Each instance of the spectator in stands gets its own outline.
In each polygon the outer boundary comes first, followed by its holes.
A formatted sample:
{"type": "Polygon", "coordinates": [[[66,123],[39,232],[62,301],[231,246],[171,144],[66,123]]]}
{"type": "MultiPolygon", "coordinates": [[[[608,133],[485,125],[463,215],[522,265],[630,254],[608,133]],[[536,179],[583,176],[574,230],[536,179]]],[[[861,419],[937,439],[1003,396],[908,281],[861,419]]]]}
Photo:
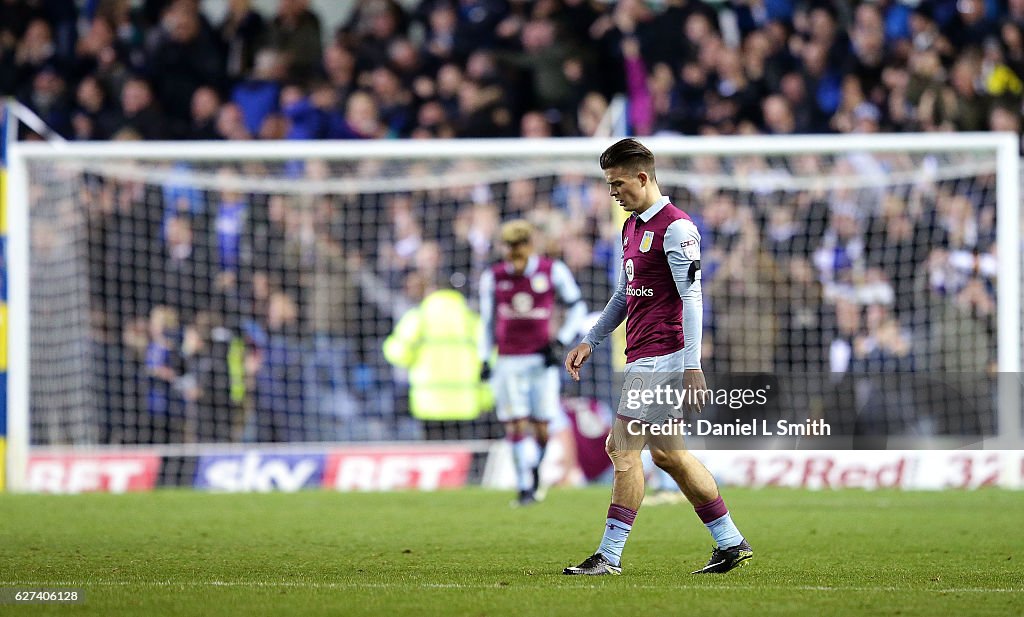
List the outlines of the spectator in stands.
{"type": "Polygon", "coordinates": [[[781,95],[771,95],[763,100],[762,105],[762,116],[764,120],[764,125],[767,133],[777,135],[783,135],[795,133],[797,127],[791,105],[787,99],[781,95]]]}
{"type": "Polygon", "coordinates": [[[724,49],[718,56],[715,68],[717,83],[713,85],[720,97],[733,101],[736,108],[733,120],[738,122],[744,120],[755,122],[759,121],[759,104],[764,95],[762,84],[749,78],[738,49],[724,49]]]}
{"type": "Polygon", "coordinates": [[[195,0],[176,0],[166,9],[161,18],[161,25],[146,64],[157,96],[166,115],[182,123],[188,120],[192,96],[196,89],[204,85],[221,84],[224,79],[224,60],[219,46],[212,33],[203,27],[195,0]]]}
{"type": "Polygon", "coordinates": [[[433,100],[423,103],[418,109],[416,127],[410,132],[410,137],[424,139],[447,136],[454,137],[454,130],[450,125],[444,109],[439,101],[433,100]]]}
{"type": "Polygon", "coordinates": [[[387,210],[389,214],[389,224],[384,226],[378,238],[378,245],[382,248],[379,252],[378,268],[390,282],[392,288],[402,288],[405,275],[411,269],[415,255],[424,240],[422,225],[414,212],[413,201],[409,195],[398,194],[388,198],[387,210]]]}
{"type": "Polygon", "coordinates": [[[784,292],[781,296],[782,309],[779,315],[779,335],[776,350],[776,372],[783,374],[793,374],[816,375],[824,372],[826,356],[825,338],[828,324],[827,308],[823,300],[822,285],[816,280],[811,262],[802,255],[780,261],[780,265],[783,269],[784,292]]]}
{"type": "Polygon", "coordinates": [[[851,367],[856,383],[855,393],[857,404],[857,413],[852,432],[855,436],[854,448],[882,447],[886,444],[878,439],[890,435],[905,434],[908,430],[916,433],[915,419],[916,402],[927,389],[909,375],[914,367],[914,358],[909,333],[902,329],[884,305],[872,304],[866,307],[866,331],[854,341],[851,367]]]}
{"type": "Polygon", "coordinates": [[[278,109],[280,91],[286,72],[286,64],[280,53],[271,49],[263,49],[256,54],[251,77],[235,86],[231,100],[239,105],[243,113],[248,134],[257,135],[265,117],[278,109]]]}
{"type": "Polygon", "coordinates": [[[360,410],[352,394],[350,375],[356,363],[353,339],[359,334],[360,320],[357,312],[361,297],[355,276],[340,245],[332,240],[324,227],[317,231],[312,228],[315,219],[303,212],[303,227],[297,238],[289,238],[284,245],[285,270],[298,278],[303,309],[307,312],[302,317],[306,329],[312,336],[312,352],[307,360],[304,379],[307,402],[323,427],[335,427],[334,432],[321,435],[321,439],[337,439],[337,425],[354,423],[360,410]]]}
{"type": "Polygon", "coordinates": [[[305,88],[299,85],[288,85],[281,90],[279,107],[282,115],[287,121],[288,126],[286,138],[296,140],[306,140],[322,138],[326,134],[327,118],[326,114],[314,104],[305,88]]]}
{"type": "Polygon", "coordinates": [[[147,382],[147,408],[152,424],[152,433],[150,439],[152,443],[181,443],[183,438],[184,423],[184,411],[180,394],[175,388],[179,375],[176,369],[180,359],[178,354],[179,326],[178,315],[175,310],[167,306],[160,305],[153,308],[149,318],[149,332],[145,363],[147,382]]]}
{"type": "Polygon", "coordinates": [[[350,95],[346,104],[343,121],[332,126],[330,136],[339,139],[379,139],[394,136],[389,127],[381,121],[379,108],[372,95],[364,91],[357,91],[350,95]]]}
{"type": "Polygon", "coordinates": [[[351,50],[337,42],[333,42],[324,49],[322,67],[327,83],[335,90],[339,100],[345,100],[357,88],[356,79],[356,59],[351,50]]]}
{"type": "Polygon", "coordinates": [[[98,16],[92,19],[83,35],[78,41],[75,52],[73,71],[76,75],[88,76],[93,74],[108,92],[119,92],[128,76],[131,57],[131,49],[118,40],[114,27],[108,19],[98,16]]]}
{"type": "Polygon", "coordinates": [[[153,300],[156,304],[166,305],[175,310],[176,314],[186,319],[191,319],[196,310],[204,308],[210,297],[211,277],[209,255],[205,247],[196,242],[192,224],[186,216],[174,216],[165,223],[166,245],[163,262],[158,270],[154,273],[153,300]]]}
{"type": "Polygon", "coordinates": [[[552,137],[552,127],[543,113],[539,111],[531,111],[523,115],[520,125],[520,136],[526,138],[548,138],[552,137]]]}
{"type": "Polygon", "coordinates": [[[873,219],[869,224],[866,243],[866,260],[869,267],[877,268],[885,271],[889,279],[893,281],[895,298],[894,315],[901,320],[912,319],[915,307],[915,279],[921,264],[926,261],[928,246],[934,246],[935,242],[923,224],[915,222],[907,211],[907,203],[894,196],[890,196],[883,205],[881,214],[873,219]]]}
{"type": "Polygon", "coordinates": [[[188,139],[199,140],[215,140],[221,137],[216,128],[217,116],[221,106],[221,100],[216,90],[209,86],[200,86],[192,95],[190,107],[190,125],[186,135],[188,139]]]}
{"type": "MultiPolygon", "coordinates": [[[[247,127],[245,115],[241,106],[231,101],[221,106],[216,117],[215,131],[219,138],[236,141],[245,141],[253,138],[247,127]]],[[[263,124],[260,128],[260,135],[263,136],[267,124],[273,122],[277,116],[269,115],[264,118],[263,124]]],[[[283,138],[283,128],[278,138],[283,138]]]]}
{"type": "Polygon", "coordinates": [[[407,38],[397,38],[388,47],[388,61],[399,77],[404,87],[410,89],[422,100],[433,96],[433,81],[429,75],[430,71],[426,67],[420,49],[407,38]]]}
{"type": "Polygon", "coordinates": [[[946,24],[944,30],[953,45],[958,48],[979,46],[996,30],[996,25],[990,18],[986,4],[983,0],[965,0],[956,4],[957,13],[955,17],[946,24]]]}
{"type": "Polygon", "coordinates": [[[61,136],[68,136],[72,135],[71,115],[72,111],[71,102],[67,92],[65,81],[54,67],[46,66],[35,72],[31,82],[31,90],[19,97],[20,101],[31,109],[51,128],[61,136]]]}
{"type": "Polygon", "coordinates": [[[150,84],[144,78],[134,77],[126,81],[121,92],[121,105],[124,121],[120,129],[128,128],[136,132],[144,139],[163,139],[169,136],[164,116],[154,98],[150,84]]]}
{"type": "MultiPolygon", "coordinates": [[[[989,116],[989,130],[994,131],[1005,131],[1021,135],[1021,118],[1019,112],[1004,104],[993,106],[989,116]]],[[[1022,141],[1022,148],[1024,148],[1024,141],[1022,141]]]]}
{"type": "Polygon", "coordinates": [[[236,432],[235,427],[240,417],[239,385],[233,382],[233,376],[241,373],[233,366],[241,361],[238,347],[234,344],[232,332],[221,323],[219,315],[201,310],[184,330],[181,347],[183,370],[181,386],[185,407],[184,442],[212,443],[232,441],[236,432]]]}
{"type": "Polygon", "coordinates": [[[950,73],[951,96],[947,99],[953,102],[951,106],[953,123],[957,130],[970,131],[976,131],[985,129],[990,100],[988,93],[977,87],[976,78],[981,69],[980,61],[974,54],[965,56],[957,60],[950,73]]]}
{"type": "Polygon", "coordinates": [[[0,6],[0,48],[3,61],[0,65],[0,75],[3,75],[0,85],[4,87],[1,91],[5,94],[14,94],[22,78],[18,74],[15,58],[20,41],[24,35],[29,22],[33,16],[33,10],[27,3],[17,2],[2,2],[0,6]]]}
{"type": "Polygon", "coordinates": [[[981,434],[991,432],[995,429],[991,403],[996,367],[994,352],[996,348],[995,299],[990,290],[990,284],[983,276],[971,277],[951,299],[940,299],[934,302],[927,329],[930,364],[929,370],[941,372],[945,383],[938,384],[930,400],[937,431],[941,434],[981,434]],[[977,343],[965,347],[964,340],[977,343]]]}
{"type": "Polygon", "coordinates": [[[504,91],[500,86],[485,86],[477,82],[466,80],[461,83],[458,93],[458,102],[457,113],[460,119],[456,124],[456,132],[459,137],[508,137],[513,129],[513,116],[509,107],[505,104],[504,91]]]}
{"type": "Polygon", "coordinates": [[[806,85],[806,89],[811,95],[810,100],[815,118],[812,125],[816,131],[824,131],[827,124],[827,119],[835,113],[840,101],[841,80],[838,72],[829,65],[828,48],[820,42],[812,40],[803,45],[801,57],[803,64],[803,78],[806,85]]]}
{"type": "Polygon", "coordinates": [[[573,87],[566,72],[566,63],[571,59],[571,52],[565,41],[559,39],[555,22],[549,19],[536,19],[524,24],[519,42],[520,50],[496,52],[495,57],[499,62],[515,67],[525,72],[528,83],[532,91],[531,101],[534,107],[545,110],[555,110],[566,113],[575,107],[573,100],[573,87]]]}
{"type": "Polygon", "coordinates": [[[72,113],[72,125],[73,135],[76,140],[103,140],[110,139],[121,122],[121,117],[98,79],[92,75],[86,75],[79,84],[76,93],[76,104],[72,113]]]}
{"type": "Polygon", "coordinates": [[[270,295],[266,311],[266,323],[255,326],[255,338],[258,348],[259,367],[256,374],[254,416],[246,430],[248,439],[263,442],[293,442],[319,438],[316,426],[306,414],[307,404],[303,378],[305,350],[301,344],[298,309],[294,300],[287,293],[275,292],[270,295]]]}
{"type": "Polygon", "coordinates": [[[351,16],[347,24],[340,29],[341,39],[353,48],[358,50],[359,63],[366,66],[382,66],[387,62],[389,44],[405,34],[407,27],[407,19],[402,5],[394,0],[371,0],[361,2],[351,16]]]}
{"type": "Polygon", "coordinates": [[[866,331],[864,335],[855,339],[853,350],[854,371],[866,374],[882,372],[908,372],[913,370],[913,357],[909,333],[902,329],[898,322],[884,304],[869,304],[866,313],[866,331]]]}
{"type": "Polygon", "coordinates": [[[91,445],[96,443],[99,421],[94,403],[90,399],[92,385],[88,369],[92,351],[88,339],[88,297],[83,287],[87,281],[74,280],[78,284],[69,290],[67,265],[75,262],[81,249],[80,238],[62,231],[66,221],[75,220],[79,216],[70,199],[38,199],[33,205],[33,212],[42,214],[41,219],[34,220],[29,238],[32,263],[30,270],[33,299],[30,361],[33,374],[45,367],[59,376],[55,379],[33,379],[30,386],[33,411],[29,416],[30,428],[33,443],[58,445],[67,444],[91,445]]]}
{"type": "MultiPolygon", "coordinates": [[[[913,11],[896,2],[882,7],[863,2],[849,11],[838,11],[829,3],[806,7],[775,1],[755,10],[748,4],[724,6],[724,24],[735,18],[738,29],[719,33],[715,10],[699,0],[669,3],[658,11],[633,0],[621,0],[608,9],[573,0],[522,8],[498,0],[458,4],[425,2],[412,10],[427,32],[421,46],[407,36],[410,19],[400,4],[386,0],[363,1],[321,55],[321,23],[306,0],[282,0],[268,26],[249,0],[232,0],[217,32],[199,12],[196,0],[152,1],[137,11],[128,0],[106,0],[81,12],[86,28],[72,55],[74,11],[63,5],[59,11],[8,8],[0,51],[7,60],[0,67],[0,92],[28,93],[38,70],[51,65],[69,91],[93,75],[108,92],[119,93],[132,74],[148,76],[163,113],[181,122],[188,120],[189,98],[203,84],[225,93],[249,75],[232,97],[245,111],[248,135],[280,136],[281,124],[277,117],[264,129],[263,120],[275,110],[285,78],[313,91],[312,77],[323,76],[336,90],[341,107],[360,86],[370,89],[383,122],[396,135],[440,136],[456,126],[458,135],[510,135],[528,110],[558,111],[549,117],[558,134],[584,134],[594,131],[576,122],[587,93],[631,92],[630,121],[634,132],[750,132],[760,125],[762,112],[778,112],[778,102],[765,103],[766,95],[782,94],[793,114],[793,132],[825,131],[843,99],[846,115],[858,104],[843,94],[848,76],[858,82],[863,100],[878,107],[880,128],[979,129],[986,126],[993,99],[1014,109],[1024,91],[1024,38],[1014,19],[1003,19],[981,0],[964,1],[955,14],[948,6],[925,3],[913,11]],[[445,108],[446,121],[416,126],[420,106],[436,97],[445,108]],[[259,49],[277,50],[281,61],[259,62],[259,49]],[[470,86],[451,78],[466,71],[470,86]],[[461,90],[469,90],[460,107],[455,100],[461,90]]],[[[109,137],[114,131],[92,131],[79,119],[74,132],[80,137],[109,137]]],[[[170,124],[160,136],[191,135],[186,126],[170,124]]],[[[788,122],[764,119],[768,131],[788,132],[788,122]]],[[[129,125],[137,133],[152,139],[153,127],[129,125]]]]}
{"type": "Polygon", "coordinates": [[[381,123],[387,127],[388,134],[394,136],[406,136],[411,128],[412,120],[411,113],[413,96],[411,92],[405,89],[395,72],[384,65],[373,70],[369,76],[370,93],[378,110],[381,123]]]}
{"type": "Polygon", "coordinates": [[[279,0],[278,11],[268,28],[267,39],[269,46],[283,54],[287,67],[288,74],[292,79],[303,80],[312,76],[320,61],[322,55],[321,32],[321,23],[317,14],[309,8],[309,0],[279,0]]]}
{"type": "Polygon", "coordinates": [[[844,204],[834,206],[829,216],[830,224],[820,245],[814,253],[814,262],[827,296],[831,297],[843,290],[848,293],[854,282],[854,271],[863,271],[864,242],[861,226],[851,205],[844,204]]]}
{"type": "Polygon", "coordinates": [[[240,190],[237,183],[241,181],[234,170],[225,167],[218,171],[218,176],[226,186],[220,193],[214,214],[215,218],[214,223],[217,257],[217,274],[227,273],[237,278],[243,265],[243,254],[251,254],[251,247],[242,246],[247,235],[247,231],[250,209],[245,196],[240,190]]]}
{"type": "Polygon", "coordinates": [[[439,66],[454,60],[455,47],[457,43],[456,34],[457,16],[452,6],[444,1],[425,5],[430,7],[425,25],[427,30],[423,46],[429,64],[439,66]]]}
{"type": "Polygon", "coordinates": [[[226,76],[233,81],[238,81],[249,75],[254,65],[256,53],[266,33],[266,25],[260,13],[253,9],[251,0],[229,0],[226,14],[218,29],[218,34],[226,56],[225,68],[226,76]]]}
{"type": "Polygon", "coordinates": [[[595,136],[608,109],[608,103],[606,98],[598,92],[591,91],[584,97],[579,106],[577,112],[577,120],[576,124],[578,133],[582,136],[591,137],[595,136]]]}
{"type": "MultiPolygon", "coordinates": [[[[1020,109],[1024,88],[1024,1],[1012,0],[1004,7],[981,1],[855,4],[736,1],[713,7],[700,0],[669,0],[658,6],[627,0],[608,5],[577,0],[509,4],[501,0],[424,1],[407,9],[395,0],[362,0],[324,47],[319,37],[340,25],[311,12],[308,0],[280,0],[278,14],[265,21],[250,0],[229,0],[227,16],[215,31],[194,0],[105,0],[95,3],[56,2],[0,2],[0,93],[16,95],[59,132],[77,139],[284,139],[586,135],[618,129],[620,118],[604,118],[613,95],[628,94],[627,129],[639,135],[666,132],[693,134],[991,130],[1021,131],[1020,109]]],[[[525,178],[474,187],[480,167],[463,163],[437,168],[411,165],[408,173],[458,179],[442,189],[323,198],[308,205],[282,195],[206,192],[181,180],[192,172],[170,169],[174,182],[99,181],[90,189],[89,234],[93,304],[106,310],[104,339],[144,340],[134,319],[151,314],[154,302],[171,308],[189,331],[189,357],[202,364],[214,343],[202,321],[276,320],[276,363],[296,349],[313,356],[298,335],[338,330],[339,323],[319,323],[312,298],[347,288],[359,307],[335,306],[339,321],[361,326],[352,338],[351,383],[344,385],[357,399],[379,388],[380,344],[406,282],[443,283],[479,267],[490,249],[492,219],[526,214],[550,236],[545,241],[591,277],[596,290],[611,283],[619,242],[617,225],[595,215],[607,194],[573,177],[525,178]],[[307,207],[313,207],[313,242],[308,235],[307,207]],[[283,264],[287,245],[301,256],[283,264]]],[[[709,325],[748,321],[754,304],[773,305],[780,323],[759,323],[772,341],[708,341],[730,346],[728,366],[830,366],[847,375],[851,366],[928,366],[949,347],[946,336],[965,328],[985,348],[963,361],[984,368],[994,335],[990,321],[995,271],[992,178],[916,185],[901,190],[852,189],[890,172],[916,177],[930,165],[915,157],[794,157],[784,166],[764,157],[695,157],[673,194],[701,226],[705,244],[703,272],[723,297],[708,296],[709,325]],[[779,286],[769,296],[753,272],[779,286]],[[723,177],[751,190],[722,190],[723,177]],[[893,353],[909,335],[912,354],[893,353]],[[822,177],[853,179],[815,187],[822,177]]],[[[351,168],[289,166],[286,181],[385,176],[392,170],[373,162],[351,168]]],[[[251,376],[268,337],[250,328],[247,335],[251,376]]],[[[330,400],[338,371],[321,356],[319,385],[330,400]]],[[[140,364],[124,370],[144,384],[150,377],[140,364]]],[[[269,166],[246,169],[246,175],[277,175],[269,166]]],[[[42,245],[54,259],[66,248],[42,245]]]]}
{"type": "Polygon", "coordinates": [[[51,26],[45,19],[37,18],[30,21],[15,50],[14,61],[19,81],[25,83],[31,81],[43,67],[54,64],[56,60],[56,47],[53,40],[51,26]]]}
{"type": "Polygon", "coordinates": [[[770,373],[773,369],[775,345],[779,329],[779,320],[783,307],[777,304],[780,299],[775,290],[783,281],[782,276],[772,259],[766,254],[760,243],[752,214],[746,206],[737,212],[740,223],[737,239],[715,273],[708,299],[713,317],[712,356],[720,370],[742,373],[770,373]]]}
{"type": "Polygon", "coordinates": [[[124,321],[119,348],[123,353],[118,359],[119,365],[114,366],[109,376],[111,380],[120,379],[120,383],[114,387],[111,416],[107,421],[111,430],[109,443],[143,443],[152,438],[149,429],[151,422],[148,417],[146,371],[146,364],[148,344],[148,321],[146,317],[140,316],[124,321]]]}
{"type": "Polygon", "coordinates": [[[996,348],[993,337],[995,330],[995,299],[990,291],[989,282],[979,275],[970,278],[956,294],[951,302],[944,302],[937,304],[939,312],[932,323],[930,340],[934,351],[935,364],[933,370],[952,372],[971,373],[977,375],[987,374],[994,369],[995,363],[993,352],[996,348]],[[963,340],[988,341],[988,344],[972,345],[970,350],[963,349],[963,340]]]}

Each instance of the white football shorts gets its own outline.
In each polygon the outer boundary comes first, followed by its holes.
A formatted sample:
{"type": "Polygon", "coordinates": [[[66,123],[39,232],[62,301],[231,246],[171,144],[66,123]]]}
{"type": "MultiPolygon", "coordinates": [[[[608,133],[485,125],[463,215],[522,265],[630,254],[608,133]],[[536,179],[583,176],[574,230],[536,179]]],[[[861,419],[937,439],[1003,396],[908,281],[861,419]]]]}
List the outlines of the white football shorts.
{"type": "Polygon", "coordinates": [[[538,421],[550,421],[557,415],[560,403],[559,396],[560,385],[559,378],[559,366],[549,367],[544,365],[544,360],[541,354],[499,356],[495,362],[491,383],[495,395],[497,416],[500,421],[505,422],[526,418],[538,421]]]}
{"type": "Polygon", "coordinates": [[[653,396],[657,390],[671,390],[676,393],[682,392],[684,357],[684,349],[666,355],[639,359],[625,365],[624,380],[617,415],[626,420],[636,419],[651,424],[661,424],[670,420],[681,419],[683,413],[676,400],[663,397],[659,400],[653,396]],[[641,395],[648,390],[652,398],[646,401],[641,395]]]}

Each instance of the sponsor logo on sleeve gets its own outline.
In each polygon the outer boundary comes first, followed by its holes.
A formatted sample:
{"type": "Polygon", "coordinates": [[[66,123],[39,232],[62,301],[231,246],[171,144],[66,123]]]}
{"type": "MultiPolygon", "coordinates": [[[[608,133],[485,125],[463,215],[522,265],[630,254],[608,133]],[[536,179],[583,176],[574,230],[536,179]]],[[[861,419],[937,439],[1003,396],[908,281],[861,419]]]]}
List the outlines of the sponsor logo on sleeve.
{"type": "Polygon", "coordinates": [[[699,243],[695,240],[690,240],[682,244],[682,250],[683,254],[688,260],[693,261],[700,259],[700,250],[699,243]]]}

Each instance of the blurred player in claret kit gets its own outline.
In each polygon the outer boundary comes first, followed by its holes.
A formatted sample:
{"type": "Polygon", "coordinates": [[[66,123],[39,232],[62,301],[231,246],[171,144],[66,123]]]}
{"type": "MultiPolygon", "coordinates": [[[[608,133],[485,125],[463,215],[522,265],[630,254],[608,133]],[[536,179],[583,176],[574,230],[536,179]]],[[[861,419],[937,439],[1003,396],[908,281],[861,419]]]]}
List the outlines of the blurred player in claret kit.
{"type": "Polygon", "coordinates": [[[579,289],[568,267],[563,263],[535,253],[533,242],[534,228],[526,220],[512,220],[503,225],[500,232],[507,259],[494,264],[482,274],[480,284],[480,308],[484,329],[480,350],[483,363],[482,379],[492,379],[490,364],[493,346],[498,348],[492,382],[496,398],[498,419],[502,422],[513,452],[517,481],[519,506],[534,503],[539,485],[539,468],[548,442],[548,423],[559,410],[559,381],[560,349],[571,343],[580,331],[587,310],[579,289]],[[569,309],[554,341],[551,334],[556,294],[569,309]]]}
{"type": "Polygon", "coordinates": [[[654,154],[635,139],[624,139],[609,147],[599,158],[611,195],[630,216],[622,229],[623,261],[617,288],[594,327],[566,357],[565,368],[574,379],[579,380],[579,370],[598,344],[626,319],[625,380],[616,418],[605,446],[614,466],[612,496],[603,537],[597,551],[577,566],[565,568],[564,574],[579,575],[621,574],[620,556],[644,495],[644,476],[640,451],[648,445],[655,464],[671,475],[711,533],[716,545],[708,564],[694,573],[725,573],[753,556],[753,551],[734,524],[711,474],[685,447],[682,436],[656,435],[647,428],[677,420],[675,406],[655,402],[645,405],[627,396],[630,390],[654,391],[667,385],[688,396],[682,410],[699,412],[704,404],[699,393],[707,390],[700,362],[702,319],[702,301],[700,277],[700,235],[691,219],[662,195],[656,180],[654,154]]]}

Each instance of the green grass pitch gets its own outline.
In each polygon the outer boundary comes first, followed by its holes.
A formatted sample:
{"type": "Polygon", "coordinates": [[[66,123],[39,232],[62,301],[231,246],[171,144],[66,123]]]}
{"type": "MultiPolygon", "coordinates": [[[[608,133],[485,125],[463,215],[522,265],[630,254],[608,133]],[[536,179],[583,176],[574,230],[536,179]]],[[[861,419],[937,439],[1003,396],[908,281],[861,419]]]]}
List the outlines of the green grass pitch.
{"type": "Polygon", "coordinates": [[[173,491],[126,495],[38,496],[0,495],[0,586],[73,585],[87,590],[84,605],[0,606],[0,615],[208,615],[473,615],[758,615],[923,615],[1024,615],[1024,493],[1005,491],[918,493],[841,491],[729,490],[724,494],[738,524],[756,550],[751,564],[723,576],[690,576],[710,556],[710,537],[688,505],[642,507],[625,552],[621,577],[564,577],[561,568],[589,556],[600,538],[609,489],[554,490],[543,504],[527,509],[509,508],[510,494],[476,489],[431,493],[349,494],[318,492],[231,495],[173,491]]]}

